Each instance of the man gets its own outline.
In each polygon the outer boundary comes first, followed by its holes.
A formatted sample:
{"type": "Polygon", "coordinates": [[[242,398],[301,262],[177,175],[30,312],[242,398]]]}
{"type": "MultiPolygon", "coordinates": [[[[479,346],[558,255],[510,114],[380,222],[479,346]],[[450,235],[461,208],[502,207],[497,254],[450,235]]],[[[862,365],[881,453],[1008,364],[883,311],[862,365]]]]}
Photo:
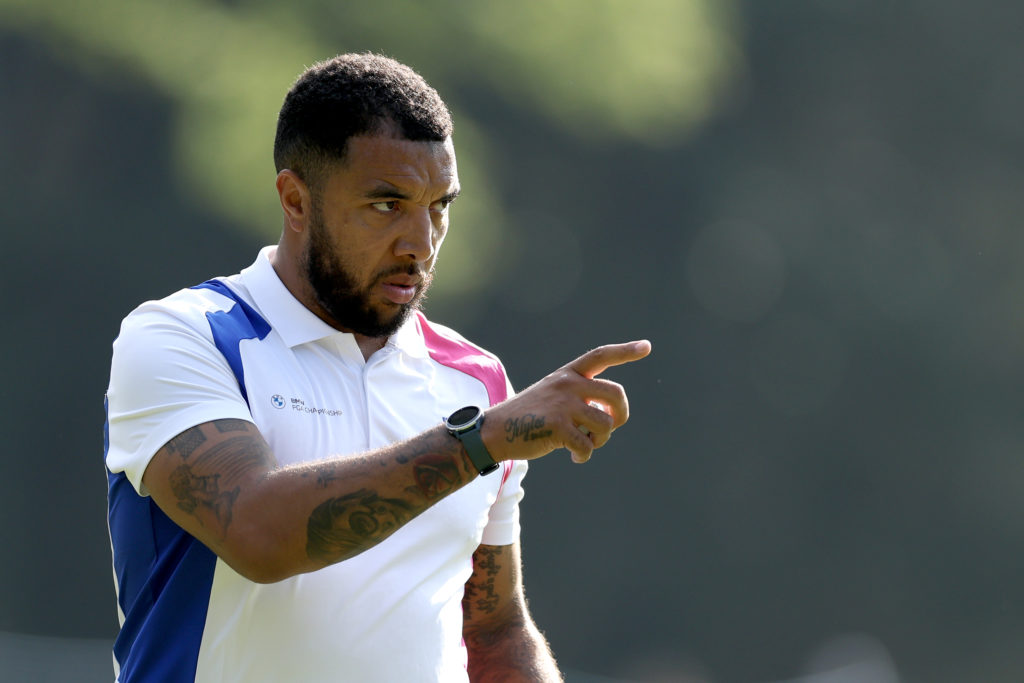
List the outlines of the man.
{"type": "Polygon", "coordinates": [[[370,681],[561,680],[554,659],[527,611],[520,574],[518,507],[527,461],[564,446],[582,463],[629,417],[623,388],[596,376],[608,367],[644,357],[648,342],[605,346],[591,351],[514,397],[499,360],[419,313],[459,188],[449,112],[435,91],[408,67],[377,55],[343,55],[308,69],[290,89],[280,114],[274,152],[284,225],[280,241],[239,274],[208,282],[141,306],[125,319],[114,349],[107,407],[106,459],[110,526],[121,629],[113,651],[118,681],[370,681]]]}

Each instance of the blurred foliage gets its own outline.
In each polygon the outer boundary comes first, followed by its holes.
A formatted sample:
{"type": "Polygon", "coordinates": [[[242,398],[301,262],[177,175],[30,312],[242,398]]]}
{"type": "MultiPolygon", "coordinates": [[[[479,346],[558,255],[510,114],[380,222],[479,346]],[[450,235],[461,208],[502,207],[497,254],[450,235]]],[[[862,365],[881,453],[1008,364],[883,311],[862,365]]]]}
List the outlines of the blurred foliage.
{"type": "MultiPolygon", "coordinates": [[[[436,0],[427,4],[413,0],[391,0],[383,12],[380,2],[351,5],[324,0],[309,0],[308,4],[330,19],[323,29],[356,45],[396,47],[430,69],[429,80],[439,84],[457,77],[485,81],[489,87],[511,101],[518,100],[546,116],[569,133],[593,140],[604,136],[631,139],[659,145],[689,133],[712,113],[740,66],[741,54],[736,38],[739,23],[732,1],[688,0],[572,0],[507,2],[503,0],[436,0]]],[[[249,0],[249,4],[274,7],[272,0],[249,0]]]]}
{"type": "Polygon", "coordinates": [[[592,345],[644,335],[655,343],[650,360],[608,372],[630,390],[631,422],[586,469],[552,456],[531,473],[523,513],[531,606],[564,665],[630,680],[891,680],[944,682],[1024,680],[1019,634],[1024,608],[1023,424],[1024,256],[1024,86],[1024,4],[940,2],[779,3],[735,0],[742,24],[717,5],[630,3],[628,17],[614,3],[565,1],[541,13],[524,0],[514,13],[495,2],[301,2],[298,21],[267,0],[220,0],[220,4],[93,3],[86,18],[68,1],[42,5],[0,0],[0,172],[11,200],[0,205],[8,261],[0,271],[8,301],[3,376],[14,393],[0,419],[11,455],[0,464],[0,509],[12,550],[0,569],[0,630],[112,637],[116,622],[97,464],[110,342],[123,315],[139,301],[246,263],[260,240],[276,233],[269,140],[278,103],[301,65],[341,50],[380,50],[415,66],[453,104],[464,191],[442,259],[442,287],[474,272],[448,306],[470,307],[472,323],[438,310],[440,291],[427,310],[501,356],[514,382],[526,384],[592,345]],[[743,77],[741,97],[687,139],[687,115],[724,103],[730,84],[690,92],[663,71],[690,63],[743,77]],[[698,40],[691,36],[683,7],[703,8],[711,27],[698,40]],[[635,83],[635,96],[606,107],[614,83],[635,83]],[[743,73],[728,45],[742,26],[743,73]],[[843,667],[850,660],[875,665],[876,677],[843,667]],[[700,56],[699,43],[717,37],[717,51],[700,56]],[[622,55],[626,39],[641,47],[622,55]]]}
{"type": "Polygon", "coordinates": [[[705,0],[562,0],[556,3],[447,0],[355,3],[297,0],[286,5],[266,0],[208,1],[96,0],[87,4],[69,0],[0,0],[0,23],[46,41],[57,56],[95,76],[112,79],[138,78],[172,99],[178,115],[175,151],[184,188],[201,204],[271,242],[280,234],[270,151],[276,116],[287,87],[305,66],[341,51],[372,50],[389,54],[418,68],[455,109],[457,143],[465,191],[455,212],[456,224],[472,227],[451,232],[435,294],[440,298],[480,286],[500,247],[502,210],[489,173],[487,135],[446,92],[459,79],[484,80],[498,95],[537,109],[571,134],[654,141],[684,135],[709,115],[740,59],[732,37],[736,22],[728,3],[705,0]]]}

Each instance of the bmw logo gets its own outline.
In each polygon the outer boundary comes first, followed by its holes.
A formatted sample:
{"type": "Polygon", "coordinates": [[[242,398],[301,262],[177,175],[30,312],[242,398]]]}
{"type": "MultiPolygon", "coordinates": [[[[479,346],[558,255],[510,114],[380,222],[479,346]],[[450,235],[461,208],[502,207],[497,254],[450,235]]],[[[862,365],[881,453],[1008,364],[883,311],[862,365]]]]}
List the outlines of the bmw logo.
{"type": "Polygon", "coordinates": [[[284,397],[276,394],[271,397],[271,402],[274,407],[278,409],[283,409],[286,404],[284,397]]]}

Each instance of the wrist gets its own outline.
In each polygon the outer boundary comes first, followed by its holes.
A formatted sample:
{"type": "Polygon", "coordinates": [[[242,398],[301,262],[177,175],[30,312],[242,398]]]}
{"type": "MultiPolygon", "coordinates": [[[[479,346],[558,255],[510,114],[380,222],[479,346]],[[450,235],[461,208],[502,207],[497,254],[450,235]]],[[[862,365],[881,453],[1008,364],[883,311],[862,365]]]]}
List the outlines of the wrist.
{"type": "Polygon", "coordinates": [[[475,406],[467,406],[455,412],[444,420],[444,426],[451,435],[460,441],[462,448],[473,467],[481,476],[488,474],[498,469],[498,463],[493,457],[484,443],[481,433],[484,422],[484,415],[482,410],[475,406]]]}
{"type": "Polygon", "coordinates": [[[485,414],[486,420],[481,426],[480,432],[481,439],[494,461],[500,463],[504,461],[513,459],[506,451],[506,444],[504,436],[504,430],[501,419],[493,414],[493,411],[489,411],[485,414]]]}

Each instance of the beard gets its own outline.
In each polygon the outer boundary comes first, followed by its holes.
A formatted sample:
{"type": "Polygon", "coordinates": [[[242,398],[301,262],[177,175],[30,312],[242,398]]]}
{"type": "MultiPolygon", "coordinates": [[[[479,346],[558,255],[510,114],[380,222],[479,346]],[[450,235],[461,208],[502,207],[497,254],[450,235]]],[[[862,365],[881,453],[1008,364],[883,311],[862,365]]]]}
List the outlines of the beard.
{"type": "Polygon", "coordinates": [[[433,277],[433,271],[425,272],[416,264],[394,266],[376,274],[365,287],[361,287],[337,253],[334,242],[325,225],[320,207],[314,204],[308,229],[310,234],[302,260],[302,266],[306,280],[311,286],[315,300],[330,316],[335,325],[357,334],[369,337],[389,337],[400,328],[412,312],[419,310],[433,277]],[[375,308],[371,301],[372,290],[380,283],[397,274],[406,274],[421,277],[415,297],[407,304],[391,304],[386,308],[398,310],[387,311],[375,308]]]}

